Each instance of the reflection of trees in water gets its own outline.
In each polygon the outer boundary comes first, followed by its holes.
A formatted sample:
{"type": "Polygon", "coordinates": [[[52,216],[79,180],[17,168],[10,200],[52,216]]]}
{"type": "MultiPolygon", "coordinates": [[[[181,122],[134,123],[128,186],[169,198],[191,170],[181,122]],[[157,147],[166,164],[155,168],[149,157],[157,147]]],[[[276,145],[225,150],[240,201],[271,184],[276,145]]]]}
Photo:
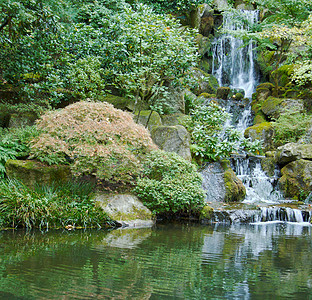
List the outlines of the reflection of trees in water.
{"type": "Polygon", "coordinates": [[[8,232],[1,235],[0,260],[0,290],[22,296],[55,298],[65,295],[71,298],[110,298],[123,299],[127,298],[142,299],[167,297],[209,299],[213,296],[229,298],[266,295],[273,296],[295,295],[299,297],[308,292],[310,287],[312,252],[309,238],[304,229],[301,236],[283,235],[287,230],[280,225],[273,227],[259,227],[243,226],[219,228],[170,224],[153,229],[134,229],[107,231],[33,233],[29,234],[8,232]]]}

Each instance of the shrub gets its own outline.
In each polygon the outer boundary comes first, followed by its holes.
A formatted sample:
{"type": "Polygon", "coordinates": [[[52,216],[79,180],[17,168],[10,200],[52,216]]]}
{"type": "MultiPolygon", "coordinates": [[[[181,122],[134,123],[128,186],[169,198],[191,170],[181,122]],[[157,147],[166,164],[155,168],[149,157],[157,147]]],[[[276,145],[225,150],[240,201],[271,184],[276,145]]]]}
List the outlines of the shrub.
{"type": "Polygon", "coordinates": [[[144,170],[137,182],[135,189],[135,192],[145,205],[155,213],[172,213],[198,211],[204,206],[204,192],[201,188],[202,180],[200,174],[196,172],[196,166],[174,153],[165,152],[160,150],[149,153],[145,162],[144,163],[144,170]]]}
{"type": "Polygon", "coordinates": [[[225,126],[226,120],[232,116],[217,104],[213,102],[205,103],[199,103],[197,99],[195,103],[194,108],[190,110],[190,117],[185,119],[184,124],[185,126],[191,134],[192,143],[191,150],[196,159],[203,160],[215,161],[219,159],[229,157],[232,153],[243,149],[252,152],[259,153],[260,149],[261,149],[259,141],[252,141],[243,137],[242,134],[230,126],[225,126]]]}
{"type": "Polygon", "coordinates": [[[0,226],[5,227],[25,227],[29,229],[35,227],[43,228],[54,227],[64,227],[67,225],[86,227],[100,227],[109,224],[111,221],[104,212],[91,201],[91,192],[93,187],[88,183],[78,183],[73,182],[60,185],[60,184],[48,186],[38,186],[35,189],[29,188],[17,180],[4,180],[0,182],[0,210],[1,214],[0,221],[0,226]]]}
{"type": "Polygon", "coordinates": [[[92,175],[101,180],[112,183],[132,183],[135,176],[139,174],[141,170],[141,160],[145,153],[157,148],[153,143],[147,130],[142,126],[135,123],[130,114],[114,108],[111,104],[83,101],[68,106],[61,110],[50,112],[41,117],[37,124],[38,128],[42,131],[40,135],[32,141],[31,151],[32,157],[51,165],[56,164],[64,164],[69,163],[74,176],[92,175]]]}
{"type": "Polygon", "coordinates": [[[297,142],[300,138],[304,136],[307,131],[307,129],[311,127],[312,123],[312,116],[304,113],[296,112],[287,112],[282,114],[277,118],[275,122],[271,122],[275,131],[274,140],[275,144],[278,146],[291,142],[297,142]]]}
{"type": "Polygon", "coordinates": [[[6,173],[5,164],[8,159],[16,159],[16,158],[28,156],[30,150],[29,143],[31,139],[35,137],[38,133],[35,126],[27,126],[22,128],[4,129],[0,129],[0,178],[4,178],[6,173]]]}

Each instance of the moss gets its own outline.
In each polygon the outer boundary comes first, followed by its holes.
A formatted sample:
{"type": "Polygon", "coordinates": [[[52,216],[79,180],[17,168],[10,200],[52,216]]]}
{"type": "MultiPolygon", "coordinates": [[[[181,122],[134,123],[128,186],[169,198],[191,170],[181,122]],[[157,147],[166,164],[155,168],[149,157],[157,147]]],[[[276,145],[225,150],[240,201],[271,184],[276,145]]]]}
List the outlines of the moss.
{"type": "Polygon", "coordinates": [[[277,98],[270,96],[262,103],[261,108],[262,112],[266,115],[273,116],[277,117],[277,113],[279,109],[278,107],[283,101],[283,99],[279,98],[277,98]]]}
{"type": "Polygon", "coordinates": [[[257,124],[253,126],[249,127],[245,130],[244,136],[247,137],[254,137],[254,138],[262,136],[263,132],[264,131],[268,131],[266,130],[272,129],[272,124],[269,122],[262,122],[264,123],[257,124]],[[253,132],[255,133],[252,133],[253,132]]]}
{"type": "Polygon", "coordinates": [[[243,99],[244,97],[245,96],[241,93],[237,93],[232,97],[239,101],[243,99]]]}
{"type": "MultiPolygon", "coordinates": [[[[160,126],[162,125],[162,121],[160,116],[157,112],[153,111],[152,113],[147,127],[150,131],[154,126],[160,126]]],[[[139,123],[143,125],[144,126],[146,126],[147,122],[151,112],[150,110],[144,110],[140,112],[139,123]]],[[[134,118],[135,122],[137,120],[138,112],[137,111],[134,118]]]]}
{"type": "Polygon", "coordinates": [[[257,86],[257,90],[260,89],[269,89],[271,92],[272,90],[274,87],[274,85],[273,84],[269,82],[264,82],[266,83],[262,83],[257,86]]]}
{"type": "Polygon", "coordinates": [[[99,97],[99,100],[103,102],[107,102],[113,105],[115,108],[129,111],[133,111],[134,109],[135,104],[133,99],[129,99],[124,97],[121,97],[110,94],[107,95],[102,97],[99,97]]]}
{"type": "Polygon", "coordinates": [[[8,177],[20,180],[26,185],[32,187],[37,183],[44,184],[52,184],[53,182],[60,181],[65,182],[71,180],[71,172],[69,166],[66,165],[48,166],[40,162],[33,160],[8,160],[5,165],[8,177]]]}
{"type": "Polygon", "coordinates": [[[213,208],[207,205],[206,204],[200,212],[200,220],[207,219],[205,220],[209,219],[208,220],[212,218],[214,210],[213,208]]]}
{"type": "Polygon", "coordinates": [[[254,125],[260,124],[266,122],[266,119],[264,114],[260,111],[255,115],[254,122],[253,121],[254,125]]]}

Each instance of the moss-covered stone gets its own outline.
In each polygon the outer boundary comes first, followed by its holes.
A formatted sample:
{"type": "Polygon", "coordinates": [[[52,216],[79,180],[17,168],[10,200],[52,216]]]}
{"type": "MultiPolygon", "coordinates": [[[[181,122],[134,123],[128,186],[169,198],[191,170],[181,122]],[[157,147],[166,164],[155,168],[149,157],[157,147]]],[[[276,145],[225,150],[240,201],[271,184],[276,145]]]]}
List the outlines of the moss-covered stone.
{"type": "Polygon", "coordinates": [[[236,202],[240,201],[244,199],[246,195],[246,190],[241,180],[235,175],[234,171],[230,168],[230,164],[228,160],[224,160],[221,162],[224,170],[224,181],[226,192],[224,201],[227,202],[236,202]]]}
{"type": "Polygon", "coordinates": [[[232,90],[228,87],[220,87],[217,89],[216,96],[219,99],[227,100],[231,91],[232,90]]]}
{"type": "Polygon", "coordinates": [[[282,177],[280,178],[278,182],[280,190],[283,192],[285,197],[291,198],[295,198],[295,197],[299,198],[300,193],[309,193],[312,189],[312,161],[301,159],[300,160],[294,161],[288,164],[284,167],[281,170],[282,177]]]}
{"type": "Polygon", "coordinates": [[[201,58],[203,56],[210,50],[211,46],[211,42],[209,38],[202,35],[203,34],[198,34],[196,38],[196,41],[198,45],[198,52],[201,58]]]}
{"type": "Polygon", "coordinates": [[[210,220],[213,216],[214,209],[208,205],[205,205],[201,211],[200,214],[200,220],[210,220]]]}
{"type": "Polygon", "coordinates": [[[19,113],[11,114],[9,123],[8,127],[13,128],[18,128],[26,126],[30,126],[33,125],[38,117],[39,116],[35,113],[31,112],[22,112],[24,113],[19,113]]]}
{"type": "Polygon", "coordinates": [[[16,179],[22,181],[26,186],[33,187],[37,184],[46,184],[48,185],[58,181],[65,182],[70,181],[72,177],[71,172],[69,166],[66,165],[48,166],[40,162],[33,160],[8,160],[5,166],[7,174],[9,178],[16,179]]]}
{"type": "MultiPolygon", "coordinates": [[[[134,99],[131,99],[123,97],[117,96],[110,94],[107,95],[99,98],[100,101],[107,102],[113,105],[115,108],[127,111],[134,111],[135,107],[135,103],[134,99]]],[[[148,107],[145,104],[144,109],[148,107]]]]}
{"type": "Polygon", "coordinates": [[[294,65],[284,65],[280,67],[277,70],[272,72],[271,75],[272,80],[276,80],[275,79],[277,75],[278,84],[279,86],[284,87],[291,82],[291,75],[293,71],[294,67],[294,65]]]}
{"type": "MultiPolygon", "coordinates": [[[[150,110],[145,110],[140,112],[138,123],[144,125],[142,126],[146,126],[147,124],[147,128],[150,130],[155,126],[160,126],[162,125],[162,121],[160,116],[157,112],[153,111],[152,113],[152,115],[150,110]],[[149,122],[148,120],[149,118],[149,122]]],[[[136,112],[134,118],[134,119],[137,123],[138,112],[136,112]]]]}
{"type": "Polygon", "coordinates": [[[200,95],[201,93],[205,93],[216,94],[216,91],[219,86],[217,79],[212,75],[207,73],[202,70],[197,68],[193,68],[190,72],[190,74],[193,79],[196,83],[196,87],[190,87],[191,91],[196,95],[200,95]]]}
{"type": "Polygon", "coordinates": [[[275,152],[273,151],[268,151],[265,153],[265,157],[261,160],[261,164],[262,168],[266,175],[270,177],[274,176],[275,172],[276,160],[275,156],[275,152]]]}
{"type": "Polygon", "coordinates": [[[107,213],[110,218],[120,223],[124,226],[141,227],[152,226],[154,222],[152,213],[148,208],[144,206],[136,196],[129,194],[112,194],[102,193],[98,192],[94,197],[94,201],[107,213]]]}
{"type": "Polygon", "coordinates": [[[312,144],[304,144],[288,143],[278,148],[276,154],[277,163],[281,166],[285,166],[284,165],[296,160],[302,159],[311,160],[312,162],[312,144]]]}
{"type": "Polygon", "coordinates": [[[161,149],[168,152],[174,152],[186,159],[191,161],[190,143],[191,142],[189,133],[187,131],[184,127],[180,125],[174,126],[155,126],[151,131],[151,136],[155,144],[161,149]]]}
{"type": "Polygon", "coordinates": [[[241,93],[235,93],[237,94],[233,95],[233,98],[238,101],[241,101],[244,97],[245,96],[241,93]]]}
{"type": "Polygon", "coordinates": [[[273,137],[274,135],[274,130],[272,124],[269,122],[262,122],[264,123],[257,124],[247,128],[245,131],[244,135],[246,138],[250,138],[253,140],[258,140],[263,141],[263,145],[262,147],[265,152],[273,149],[274,147],[273,137]]]}
{"type": "Polygon", "coordinates": [[[254,119],[254,123],[253,121],[254,125],[255,125],[263,123],[267,121],[264,114],[260,111],[255,115],[254,119]]]}
{"type": "Polygon", "coordinates": [[[261,89],[261,88],[270,90],[271,92],[274,88],[274,85],[272,83],[268,82],[263,82],[265,83],[262,83],[257,86],[257,89],[261,89]]]}
{"type": "Polygon", "coordinates": [[[182,125],[184,119],[188,117],[185,114],[181,113],[173,113],[175,114],[163,115],[161,117],[163,126],[169,126],[182,125]]]}

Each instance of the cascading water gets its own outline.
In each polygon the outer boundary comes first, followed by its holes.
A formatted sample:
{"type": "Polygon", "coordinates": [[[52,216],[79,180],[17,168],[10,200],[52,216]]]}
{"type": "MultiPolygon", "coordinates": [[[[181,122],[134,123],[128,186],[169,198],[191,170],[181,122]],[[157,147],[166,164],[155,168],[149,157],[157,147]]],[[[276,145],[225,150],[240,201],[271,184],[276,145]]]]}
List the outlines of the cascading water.
{"type": "MultiPolygon", "coordinates": [[[[234,89],[244,90],[246,97],[250,98],[255,89],[258,82],[258,73],[254,62],[255,58],[254,44],[251,40],[246,46],[242,40],[227,33],[217,38],[213,44],[213,74],[216,76],[220,86],[224,85],[229,86],[234,89]]],[[[245,202],[275,202],[282,197],[274,188],[277,180],[277,175],[270,179],[262,170],[259,158],[251,158],[238,156],[233,158],[232,167],[237,176],[241,179],[245,186],[247,194],[245,202]]],[[[225,32],[248,30],[250,24],[254,24],[258,22],[258,11],[250,11],[244,10],[240,13],[247,22],[236,22],[242,19],[237,17],[237,13],[224,13],[223,28],[225,32]]],[[[247,104],[237,119],[232,121],[232,125],[234,125],[238,131],[244,133],[247,127],[252,126],[252,116],[250,103],[247,104]]],[[[228,100],[227,109],[230,113],[234,108],[233,101],[228,100]]]]}
{"type": "MultiPolygon", "coordinates": [[[[217,38],[213,44],[213,68],[212,72],[214,76],[216,76],[220,86],[229,86],[232,88],[244,89],[246,97],[250,98],[255,90],[258,80],[258,73],[256,70],[254,61],[254,44],[251,40],[246,47],[242,39],[236,38],[229,34],[224,34],[217,38]]],[[[248,24],[254,24],[258,22],[258,11],[250,11],[244,10],[241,11],[247,22],[237,22],[237,15],[230,13],[225,13],[223,17],[223,30],[231,32],[235,31],[248,30],[249,28],[248,24]]]]}

